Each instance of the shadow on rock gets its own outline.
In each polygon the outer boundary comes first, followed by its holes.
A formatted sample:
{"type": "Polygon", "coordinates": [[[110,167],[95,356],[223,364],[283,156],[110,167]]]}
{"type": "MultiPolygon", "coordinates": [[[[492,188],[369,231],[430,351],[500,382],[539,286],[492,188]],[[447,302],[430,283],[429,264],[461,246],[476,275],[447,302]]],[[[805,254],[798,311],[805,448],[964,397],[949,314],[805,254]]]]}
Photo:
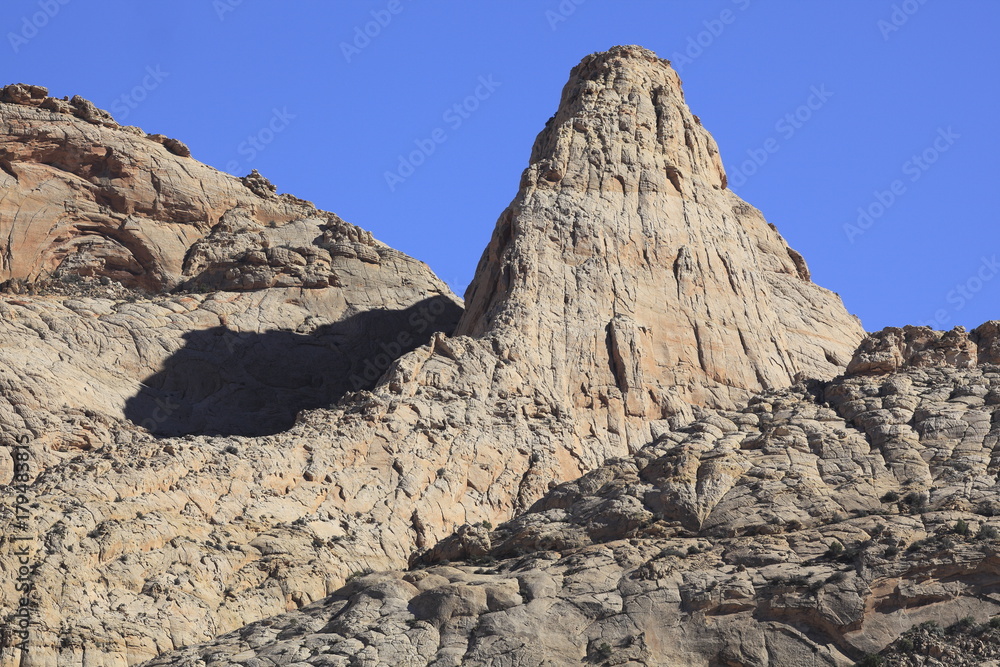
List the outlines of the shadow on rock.
{"type": "Polygon", "coordinates": [[[185,346],[166,360],[163,369],[145,380],[143,389],[126,403],[125,418],[160,437],[187,435],[225,435],[258,436],[278,433],[290,429],[299,410],[332,406],[347,392],[371,388],[397,357],[428,342],[435,331],[453,332],[462,309],[445,297],[432,297],[402,311],[371,310],[319,328],[308,334],[281,331],[242,333],[220,327],[184,334],[185,346]]]}

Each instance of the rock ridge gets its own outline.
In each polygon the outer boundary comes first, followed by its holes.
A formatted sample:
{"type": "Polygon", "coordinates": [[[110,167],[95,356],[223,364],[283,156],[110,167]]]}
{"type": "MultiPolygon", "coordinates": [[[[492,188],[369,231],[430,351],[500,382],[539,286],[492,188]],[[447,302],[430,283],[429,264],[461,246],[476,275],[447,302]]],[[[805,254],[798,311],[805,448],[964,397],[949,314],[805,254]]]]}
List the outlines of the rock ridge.
{"type": "Polygon", "coordinates": [[[255,170],[241,180],[192,160],[181,142],[116,124],[110,116],[79,96],[66,101],[48,97],[46,88],[16,84],[0,89],[3,119],[0,135],[0,184],[7,194],[0,217],[0,282],[13,292],[43,291],[69,281],[105,279],[148,294],[173,291],[254,290],[272,287],[320,288],[340,284],[354,262],[396,264],[402,255],[373,239],[371,234],[290,194],[276,195],[277,188],[255,170]]]}
{"type": "Polygon", "coordinates": [[[946,332],[937,331],[925,326],[888,327],[867,337],[857,351],[848,366],[847,371],[849,375],[873,375],[889,373],[906,368],[947,365],[957,368],[971,368],[985,364],[1000,364],[1000,321],[989,321],[970,332],[960,326],[946,332]]]}
{"type": "Polygon", "coordinates": [[[95,125],[119,129],[151,140],[162,145],[173,154],[183,157],[191,157],[190,150],[183,142],[160,134],[147,134],[135,126],[122,126],[116,122],[110,113],[97,107],[90,101],[79,96],[59,98],[49,97],[47,88],[23,83],[7,85],[0,89],[0,103],[14,104],[46,110],[57,113],[70,115],[95,125]]]}

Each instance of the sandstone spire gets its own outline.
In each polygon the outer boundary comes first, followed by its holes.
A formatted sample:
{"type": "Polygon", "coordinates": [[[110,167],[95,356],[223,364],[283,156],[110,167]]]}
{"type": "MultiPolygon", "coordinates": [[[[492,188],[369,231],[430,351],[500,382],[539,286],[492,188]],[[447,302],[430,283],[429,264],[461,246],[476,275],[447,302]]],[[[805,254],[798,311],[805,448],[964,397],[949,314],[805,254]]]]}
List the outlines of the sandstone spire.
{"type": "Polygon", "coordinates": [[[541,383],[564,391],[569,405],[589,405],[621,396],[627,416],[655,419],[678,412],[689,402],[719,407],[759,389],[787,386],[798,372],[826,379],[841,372],[865,332],[836,295],[812,283],[805,263],[758,211],[726,188],[726,178],[715,142],[686,105],[676,71],[650,51],[636,46],[621,46],[585,58],[572,72],[558,109],[536,141],[516,199],[501,216],[466,296],[466,311],[457,333],[478,336],[516,331],[543,375],[541,383]]]}

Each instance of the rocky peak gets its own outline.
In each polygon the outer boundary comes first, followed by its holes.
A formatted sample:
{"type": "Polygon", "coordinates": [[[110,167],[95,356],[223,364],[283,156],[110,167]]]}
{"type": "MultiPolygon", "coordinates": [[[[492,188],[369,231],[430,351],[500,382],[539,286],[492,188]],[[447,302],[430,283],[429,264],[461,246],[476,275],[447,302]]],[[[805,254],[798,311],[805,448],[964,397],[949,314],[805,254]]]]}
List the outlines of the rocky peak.
{"type": "Polygon", "coordinates": [[[585,58],[572,72],[557,111],[536,140],[516,198],[500,218],[466,295],[466,311],[458,332],[475,336],[521,337],[524,348],[538,353],[529,362],[545,374],[542,384],[560,388],[570,406],[622,402],[627,417],[656,420],[685,411],[689,404],[725,406],[753,391],[788,385],[798,372],[828,379],[842,371],[865,332],[836,295],[812,283],[804,261],[757,210],[729,191],[716,144],[684,102],[680,79],[668,62],[637,46],[621,46],[585,58]]]}
{"type": "Polygon", "coordinates": [[[682,187],[678,179],[700,179],[712,187],[726,187],[726,178],[716,143],[686,106],[680,78],[667,61],[658,58],[655,53],[637,46],[617,46],[607,51],[586,56],[571,72],[557,112],[537,139],[532,152],[531,162],[550,169],[541,175],[549,183],[561,183],[566,187],[601,188],[603,179],[611,177],[626,191],[655,191],[666,182],[680,193],[682,187]],[[592,180],[589,166],[604,167],[597,179],[592,180]],[[610,159],[595,163],[590,157],[604,157],[611,146],[610,159]]]}

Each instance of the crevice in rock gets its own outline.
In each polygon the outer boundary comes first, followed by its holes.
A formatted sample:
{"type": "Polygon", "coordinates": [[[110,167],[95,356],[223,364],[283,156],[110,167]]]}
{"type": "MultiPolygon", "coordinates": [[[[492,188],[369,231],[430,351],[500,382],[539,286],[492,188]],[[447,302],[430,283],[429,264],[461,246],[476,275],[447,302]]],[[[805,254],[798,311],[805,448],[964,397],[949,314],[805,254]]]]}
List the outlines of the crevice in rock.
{"type": "Polygon", "coordinates": [[[796,267],[797,275],[803,280],[807,281],[811,280],[811,275],[805,260],[802,255],[790,247],[786,247],[787,253],[790,258],[796,267]]]}
{"type": "Polygon", "coordinates": [[[4,155],[0,155],[0,169],[1,169],[16,180],[19,180],[19,176],[14,169],[12,164],[10,160],[4,155]]]}
{"type": "Polygon", "coordinates": [[[698,324],[694,323],[692,329],[696,342],[697,352],[700,368],[706,373],[710,372],[708,370],[704,349],[704,344],[701,337],[701,333],[698,324]]]}
{"type": "Polygon", "coordinates": [[[666,169],[666,176],[677,192],[678,194],[683,195],[683,191],[681,185],[681,172],[674,166],[668,166],[666,169]]]}

